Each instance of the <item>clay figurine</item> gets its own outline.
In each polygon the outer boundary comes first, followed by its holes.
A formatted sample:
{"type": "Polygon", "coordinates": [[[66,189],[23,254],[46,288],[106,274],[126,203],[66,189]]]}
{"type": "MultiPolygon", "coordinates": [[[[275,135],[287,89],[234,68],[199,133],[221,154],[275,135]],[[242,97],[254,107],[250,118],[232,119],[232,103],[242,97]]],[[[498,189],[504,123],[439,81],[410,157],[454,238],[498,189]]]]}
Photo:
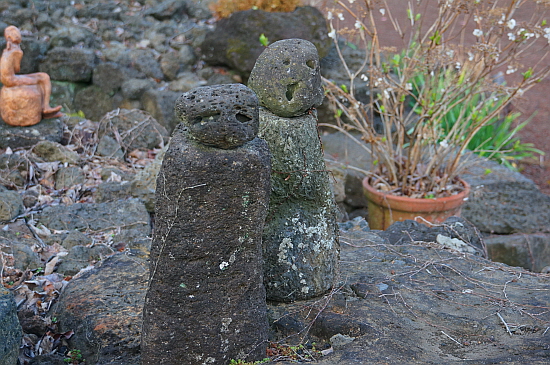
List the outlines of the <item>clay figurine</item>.
{"type": "Polygon", "coordinates": [[[4,85],[0,91],[0,115],[5,123],[14,126],[29,126],[37,124],[43,119],[61,117],[61,106],[51,107],[49,103],[51,92],[51,87],[50,78],[48,74],[41,72],[23,75],[16,75],[20,70],[20,66],[23,53],[20,46],[21,40],[21,34],[18,28],[14,26],[8,26],[5,30],[6,46],[0,59],[0,82],[4,85]]]}

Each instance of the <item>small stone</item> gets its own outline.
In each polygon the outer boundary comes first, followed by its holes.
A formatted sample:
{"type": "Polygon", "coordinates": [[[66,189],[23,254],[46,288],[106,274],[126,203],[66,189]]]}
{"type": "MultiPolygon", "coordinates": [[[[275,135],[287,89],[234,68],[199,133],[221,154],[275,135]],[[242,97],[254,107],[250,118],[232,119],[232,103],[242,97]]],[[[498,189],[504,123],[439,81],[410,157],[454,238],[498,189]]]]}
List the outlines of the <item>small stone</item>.
{"type": "Polygon", "coordinates": [[[100,138],[96,150],[96,155],[103,156],[120,160],[124,160],[124,153],[119,143],[112,137],[108,135],[105,135],[100,138]]]}
{"type": "Polygon", "coordinates": [[[95,85],[90,86],[78,91],[75,96],[74,105],[75,109],[83,112],[86,118],[95,121],[100,121],[105,114],[117,108],[122,100],[122,96],[118,94],[112,96],[108,93],[104,92],[101,88],[95,85]]]}
{"type": "Polygon", "coordinates": [[[351,337],[347,335],[343,335],[339,333],[330,338],[330,342],[332,346],[336,349],[340,348],[354,341],[356,339],[353,337],[351,337]]]}
{"type": "Polygon", "coordinates": [[[92,72],[95,64],[95,55],[92,49],[80,49],[74,48],[56,47],[48,52],[45,59],[40,65],[40,71],[48,73],[52,80],[78,82],[89,82],[92,76],[92,72]]]}
{"type": "Polygon", "coordinates": [[[83,233],[77,230],[71,230],[63,240],[61,245],[67,249],[71,249],[75,246],[85,246],[92,243],[93,242],[91,238],[83,233]]]}
{"type": "Polygon", "coordinates": [[[8,221],[13,219],[19,215],[23,210],[24,205],[21,197],[16,191],[5,190],[0,192],[0,221],[8,221]]]}
{"type": "Polygon", "coordinates": [[[259,119],[258,115],[258,100],[253,91],[240,84],[233,84],[229,85],[222,85],[199,87],[182,95],[176,102],[175,113],[178,118],[188,129],[190,135],[201,143],[210,146],[226,149],[234,148],[254,139],[258,132],[259,119]]]}
{"type": "Polygon", "coordinates": [[[147,90],[151,89],[155,86],[155,82],[151,80],[145,79],[130,79],[123,82],[121,86],[121,91],[123,96],[128,99],[132,100],[136,100],[140,99],[147,90]]]}
{"type": "Polygon", "coordinates": [[[116,63],[110,62],[105,62],[107,63],[102,63],[95,67],[93,73],[93,84],[98,86],[106,93],[113,93],[119,90],[124,81],[126,76],[124,70],[121,66],[116,63]]]}
{"type": "Polygon", "coordinates": [[[321,77],[318,53],[316,48],[311,42],[300,39],[288,39],[276,42],[270,45],[258,58],[250,76],[248,85],[258,96],[261,105],[265,107],[278,116],[287,117],[301,116],[311,108],[322,105],[324,94],[321,84],[321,77]]]}
{"type": "Polygon", "coordinates": [[[47,162],[52,162],[57,161],[62,163],[66,163],[75,164],[79,161],[80,157],[76,152],[70,150],[66,147],[58,143],[49,141],[42,141],[37,143],[33,149],[33,151],[37,156],[41,158],[47,162]]]}
{"type": "Polygon", "coordinates": [[[74,245],[69,252],[67,256],[63,256],[61,264],[57,267],[56,271],[64,275],[69,275],[73,276],[83,269],[105,257],[113,254],[113,250],[105,245],[96,245],[92,247],[88,247],[80,245],[74,245]]]}
{"type": "Polygon", "coordinates": [[[139,110],[134,110],[120,109],[115,112],[106,114],[102,119],[99,126],[98,135],[101,140],[105,136],[112,137],[122,149],[125,154],[137,149],[144,150],[150,150],[155,148],[162,147],[168,142],[169,136],[167,130],[154,119],[149,113],[139,110]]]}
{"type": "Polygon", "coordinates": [[[75,185],[79,184],[83,184],[86,180],[84,173],[81,168],[72,166],[67,167],[62,167],[56,172],[55,177],[55,185],[56,189],[67,189],[75,185]]]}
{"type": "Polygon", "coordinates": [[[178,74],[177,79],[169,84],[169,89],[173,91],[182,92],[186,92],[196,87],[202,86],[206,85],[207,82],[201,78],[195,73],[191,72],[185,72],[178,74]]]}
{"type": "Polygon", "coordinates": [[[149,89],[141,96],[141,102],[144,110],[151,114],[161,125],[165,127],[170,135],[179,122],[174,114],[174,105],[176,101],[181,95],[181,93],[168,90],[149,89]]]}
{"type": "Polygon", "coordinates": [[[146,76],[158,80],[162,80],[164,76],[159,63],[156,59],[154,55],[152,50],[146,49],[134,49],[129,52],[129,56],[133,66],[139,71],[143,72],[146,76]]]}

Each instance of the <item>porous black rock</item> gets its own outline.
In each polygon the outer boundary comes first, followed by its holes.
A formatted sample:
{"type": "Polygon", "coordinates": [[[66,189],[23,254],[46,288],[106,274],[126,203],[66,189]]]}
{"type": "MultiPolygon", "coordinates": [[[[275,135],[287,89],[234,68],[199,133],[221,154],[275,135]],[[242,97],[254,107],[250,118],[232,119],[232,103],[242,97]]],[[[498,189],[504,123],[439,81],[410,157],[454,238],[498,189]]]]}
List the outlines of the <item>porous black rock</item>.
{"type": "Polygon", "coordinates": [[[254,139],[258,132],[259,120],[258,99],[252,90],[241,84],[227,84],[221,85],[198,87],[184,94],[177,100],[175,110],[176,115],[187,128],[190,136],[203,144],[224,149],[234,148],[254,139]]]}
{"type": "Polygon", "coordinates": [[[155,214],[155,229],[151,251],[150,280],[143,313],[142,364],[227,364],[230,359],[241,359],[247,361],[262,360],[266,355],[268,328],[265,289],[263,283],[263,264],[261,238],[269,201],[271,168],[269,151],[265,141],[255,137],[254,127],[244,123],[236,129],[238,138],[234,140],[235,130],[223,124],[237,122],[235,115],[242,112],[257,127],[257,108],[251,100],[252,92],[243,86],[236,89],[231,84],[219,87],[205,88],[194,94],[188,94],[185,104],[178,102],[177,108],[187,119],[176,128],[157,179],[155,214]],[[219,119],[228,118],[225,122],[207,121],[212,127],[194,129],[190,121],[211,116],[213,111],[220,114],[219,119]],[[199,104],[193,110],[193,103],[199,104]]]}
{"type": "Polygon", "coordinates": [[[0,364],[16,364],[17,362],[19,347],[22,335],[22,331],[17,316],[17,309],[13,294],[1,285],[0,286],[0,337],[2,340],[2,345],[0,345],[0,364]]]}
{"type": "Polygon", "coordinates": [[[310,42],[302,39],[287,39],[273,43],[259,56],[251,73],[248,85],[258,96],[261,105],[265,107],[278,116],[291,117],[302,115],[312,108],[321,105],[325,94],[321,85],[321,76],[319,58],[316,47],[310,42]]]}
{"type": "Polygon", "coordinates": [[[320,56],[323,57],[328,54],[332,41],[328,36],[327,24],[322,13],[316,8],[311,6],[297,7],[294,12],[268,12],[260,10],[250,10],[235,12],[230,17],[222,19],[216,23],[216,27],[212,32],[208,33],[201,45],[201,49],[204,61],[212,65],[225,65],[243,75],[249,75],[254,66],[255,61],[265,48],[258,40],[259,34],[264,34],[271,43],[284,39],[298,38],[310,40],[317,48],[320,56]]]}

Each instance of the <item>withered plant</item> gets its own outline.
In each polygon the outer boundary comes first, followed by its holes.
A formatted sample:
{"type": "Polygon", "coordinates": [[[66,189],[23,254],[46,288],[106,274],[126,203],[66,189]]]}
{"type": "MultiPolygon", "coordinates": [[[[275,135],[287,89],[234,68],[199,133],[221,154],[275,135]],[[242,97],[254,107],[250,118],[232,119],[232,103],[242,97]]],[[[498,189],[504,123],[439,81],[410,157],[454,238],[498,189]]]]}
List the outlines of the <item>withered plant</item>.
{"type": "MultiPolygon", "coordinates": [[[[420,0],[400,1],[378,0],[339,0],[328,13],[330,32],[349,79],[344,83],[324,79],[326,92],[337,119],[337,124],[320,124],[345,133],[366,149],[372,156],[374,167],[370,173],[372,185],[380,190],[411,197],[438,197],[452,195],[464,189],[457,177],[468,163],[469,145],[482,128],[492,124],[498,131],[498,121],[503,119],[510,104],[549,74],[550,26],[545,19],[550,1],[502,0],[420,0]],[[354,70],[344,60],[342,37],[364,51],[363,63],[354,70]],[[382,21],[391,23],[394,35],[384,34],[384,39],[398,40],[403,46],[399,49],[382,43],[379,28],[382,21]],[[529,20],[520,20],[515,13],[529,3],[534,10],[529,20]],[[522,57],[534,51],[540,52],[541,58],[534,64],[522,65],[522,57]],[[361,102],[357,92],[357,83],[368,83],[367,102],[361,102]],[[396,5],[406,9],[406,17],[395,17],[396,5]],[[434,20],[423,15],[434,8],[438,11],[434,20]],[[499,72],[506,77],[506,82],[497,82],[499,72]],[[380,120],[379,126],[375,128],[374,119],[380,120]]],[[[510,148],[510,142],[518,126],[489,153],[497,153],[499,149],[510,148]]],[[[478,149],[485,148],[482,142],[478,149]]]]}

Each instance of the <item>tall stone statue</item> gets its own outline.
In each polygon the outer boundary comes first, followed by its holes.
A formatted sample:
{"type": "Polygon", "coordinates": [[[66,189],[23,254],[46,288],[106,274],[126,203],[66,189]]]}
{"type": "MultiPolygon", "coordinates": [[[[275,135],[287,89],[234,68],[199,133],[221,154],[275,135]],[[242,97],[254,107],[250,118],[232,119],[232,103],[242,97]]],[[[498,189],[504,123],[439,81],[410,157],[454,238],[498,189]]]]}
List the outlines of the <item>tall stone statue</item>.
{"type": "Polygon", "coordinates": [[[7,44],[0,59],[0,82],[4,85],[0,91],[0,115],[5,123],[14,126],[30,126],[39,123],[42,119],[55,118],[61,116],[61,106],[51,107],[49,103],[51,92],[51,85],[49,75],[45,73],[41,72],[23,75],[16,74],[20,71],[21,60],[23,55],[20,45],[22,40],[20,30],[14,26],[7,26],[4,33],[7,44]]]}
{"type": "Polygon", "coordinates": [[[254,361],[266,358],[268,327],[265,291],[263,280],[261,236],[269,202],[270,186],[270,155],[266,142],[256,137],[258,130],[258,100],[255,94],[243,84],[201,86],[183,94],[176,102],[176,115],[182,122],[174,132],[157,179],[155,214],[155,227],[151,252],[150,281],[145,303],[141,351],[142,365],[175,364],[228,364],[231,359],[254,361]]]}
{"type": "Polygon", "coordinates": [[[257,60],[249,80],[249,87],[255,91],[263,108],[260,109],[260,127],[259,136],[268,143],[272,157],[272,166],[270,207],[263,234],[265,283],[268,299],[285,302],[310,298],[321,295],[331,289],[337,276],[339,256],[339,241],[336,217],[337,209],[331,189],[329,172],[326,167],[318,133],[315,107],[320,105],[324,97],[321,81],[319,58],[315,47],[310,41],[299,39],[288,39],[275,42],[263,51],[257,60]]]}

